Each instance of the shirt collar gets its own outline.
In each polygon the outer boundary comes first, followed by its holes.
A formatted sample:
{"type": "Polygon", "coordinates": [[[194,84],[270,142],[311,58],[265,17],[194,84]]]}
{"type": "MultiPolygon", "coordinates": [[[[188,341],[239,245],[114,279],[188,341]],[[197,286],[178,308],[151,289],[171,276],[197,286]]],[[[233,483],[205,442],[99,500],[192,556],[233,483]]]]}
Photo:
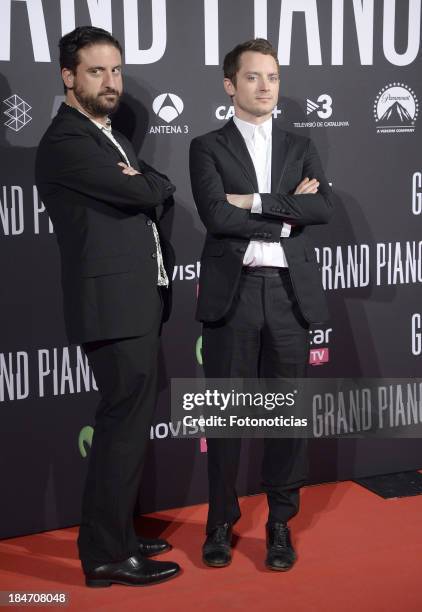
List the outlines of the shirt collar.
{"type": "Polygon", "coordinates": [[[112,129],[111,126],[111,122],[109,119],[106,126],[96,121],[89,116],[89,115],[78,108],[72,106],[66,102],[66,103],[69,107],[73,108],[83,115],[87,117],[90,121],[100,129],[111,133],[112,129]]]}
{"type": "Polygon", "coordinates": [[[111,122],[106,125],[104,125],[92,119],[91,120],[98,128],[102,130],[110,133],[112,132],[111,123],[111,122]]]}
{"type": "Polygon", "coordinates": [[[233,118],[234,123],[241,133],[243,137],[246,141],[254,141],[255,135],[256,130],[260,127],[266,139],[271,138],[272,132],[272,117],[271,117],[261,124],[257,125],[243,120],[235,115],[233,118]]]}

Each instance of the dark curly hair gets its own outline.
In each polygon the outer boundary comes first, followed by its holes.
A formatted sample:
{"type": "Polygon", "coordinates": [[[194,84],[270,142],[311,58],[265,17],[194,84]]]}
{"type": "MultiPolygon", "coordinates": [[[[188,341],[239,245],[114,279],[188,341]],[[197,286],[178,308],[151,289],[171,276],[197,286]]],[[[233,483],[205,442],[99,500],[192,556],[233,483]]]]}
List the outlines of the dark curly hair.
{"type": "MultiPolygon", "coordinates": [[[[122,55],[122,49],[118,40],[107,31],[103,29],[91,26],[80,26],[62,37],[59,42],[59,49],[60,53],[59,58],[61,69],[66,68],[70,70],[74,73],[80,61],[78,51],[81,49],[97,44],[108,44],[114,46],[122,55]]],[[[65,94],[68,89],[64,86],[65,94]]]]}

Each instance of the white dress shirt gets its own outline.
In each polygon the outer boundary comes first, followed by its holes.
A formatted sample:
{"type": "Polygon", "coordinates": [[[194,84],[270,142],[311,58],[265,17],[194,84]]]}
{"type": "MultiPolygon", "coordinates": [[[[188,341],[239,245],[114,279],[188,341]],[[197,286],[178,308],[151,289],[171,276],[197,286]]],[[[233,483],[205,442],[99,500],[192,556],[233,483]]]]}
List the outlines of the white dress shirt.
{"type": "MultiPolygon", "coordinates": [[[[262,203],[259,193],[267,193],[271,192],[272,133],[272,117],[259,125],[252,124],[234,116],[233,120],[244,140],[253,163],[258,183],[259,192],[254,194],[251,213],[262,214],[262,203]]],[[[254,267],[258,266],[289,267],[281,242],[266,242],[258,240],[251,240],[245,253],[242,265],[254,267]]],[[[281,229],[281,237],[286,237],[290,235],[291,226],[284,222],[281,229]]]]}

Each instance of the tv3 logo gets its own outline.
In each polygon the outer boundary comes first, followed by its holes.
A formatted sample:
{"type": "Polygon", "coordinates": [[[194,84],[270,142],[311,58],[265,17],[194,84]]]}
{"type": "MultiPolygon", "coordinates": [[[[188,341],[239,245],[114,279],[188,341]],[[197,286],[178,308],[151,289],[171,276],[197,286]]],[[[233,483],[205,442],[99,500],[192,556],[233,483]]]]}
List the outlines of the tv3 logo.
{"type": "Polygon", "coordinates": [[[310,99],[306,100],[307,105],[306,109],[307,115],[309,115],[316,111],[318,117],[323,119],[327,119],[331,116],[333,111],[332,108],[333,101],[331,97],[327,94],[322,94],[318,97],[316,102],[310,99]]]}

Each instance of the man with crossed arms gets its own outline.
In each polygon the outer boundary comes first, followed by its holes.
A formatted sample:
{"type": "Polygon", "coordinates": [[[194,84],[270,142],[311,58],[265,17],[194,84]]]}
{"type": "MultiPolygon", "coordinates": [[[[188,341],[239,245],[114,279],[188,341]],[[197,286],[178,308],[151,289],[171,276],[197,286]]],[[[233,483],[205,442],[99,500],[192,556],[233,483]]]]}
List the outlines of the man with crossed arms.
{"type": "MultiPolygon", "coordinates": [[[[328,222],[333,204],[332,195],[315,148],[310,139],[283,131],[272,122],[272,111],[277,103],[279,91],[279,66],[276,52],[266,40],[256,39],[239,45],[226,55],[224,62],[224,87],[234,106],[235,116],[220,129],[193,139],[190,150],[190,171],[193,195],[200,216],[207,230],[201,265],[197,318],[203,322],[203,358],[205,377],[210,378],[289,378],[305,376],[308,351],[309,324],[326,322],[328,314],[314,250],[307,240],[306,226],[328,222]]],[[[292,567],[296,559],[287,523],[299,510],[299,491],[308,476],[305,439],[266,439],[262,469],[263,486],[268,500],[267,546],[266,565],[270,570],[285,571],[292,567]]],[[[241,517],[235,486],[240,450],[240,439],[213,439],[208,440],[209,508],[203,559],[208,566],[223,567],[231,562],[231,527],[241,517]]]]}
{"type": "Polygon", "coordinates": [[[171,196],[175,189],[168,179],[137,158],[131,144],[122,134],[111,128],[110,115],[116,111],[123,88],[121,46],[111,34],[99,28],[82,26],[67,34],[60,41],[60,65],[66,98],[39,144],[36,163],[36,183],[55,228],[60,249],[66,330],[70,342],[82,344],[96,379],[101,399],[96,413],[94,434],[83,501],[78,547],[86,584],[91,587],[107,587],[114,583],[137,586],[157,583],[177,575],[181,569],[176,563],[148,559],[171,548],[165,540],[140,538],[134,531],[133,516],[157,393],[157,361],[161,323],[172,264],[166,256],[166,243],[159,234],[157,209],[171,196]]]}

